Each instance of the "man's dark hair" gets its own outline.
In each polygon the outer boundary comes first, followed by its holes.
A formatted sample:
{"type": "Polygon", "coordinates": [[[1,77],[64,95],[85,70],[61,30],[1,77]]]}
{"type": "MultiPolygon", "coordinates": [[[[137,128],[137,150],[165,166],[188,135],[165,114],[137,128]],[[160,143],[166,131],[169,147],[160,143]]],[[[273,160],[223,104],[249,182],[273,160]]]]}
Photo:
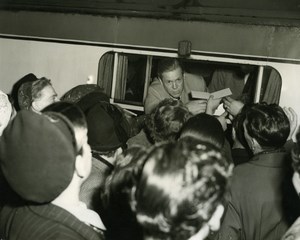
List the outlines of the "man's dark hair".
{"type": "Polygon", "coordinates": [[[159,60],[157,68],[157,76],[161,78],[163,73],[167,71],[171,71],[177,69],[177,68],[181,68],[183,72],[183,67],[181,62],[178,59],[174,58],[164,58],[159,60]]]}
{"type": "Polygon", "coordinates": [[[254,138],[258,142],[261,147],[266,148],[278,148],[283,147],[286,142],[290,132],[290,125],[289,120],[281,107],[275,104],[257,103],[257,104],[250,105],[245,114],[245,126],[250,137],[254,138]]]}

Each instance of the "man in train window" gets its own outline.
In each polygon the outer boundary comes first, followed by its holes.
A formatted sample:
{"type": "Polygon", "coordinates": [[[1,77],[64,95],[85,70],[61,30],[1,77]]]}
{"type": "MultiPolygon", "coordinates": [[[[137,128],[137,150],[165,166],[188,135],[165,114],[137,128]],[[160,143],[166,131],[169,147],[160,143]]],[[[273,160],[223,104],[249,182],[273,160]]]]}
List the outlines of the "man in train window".
{"type": "Polygon", "coordinates": [[[163,58],[158,63],[158,71],[157,69],[158,76],[154,80],[149,87],[148,92],[144,105],[146,114],[151,113],[153,109],[157,106],[159,102],[167,98],[179,99],[185,104],[191,113],[195,114],[205,112],[206,108],[207,100],[192,100],[190,96],[191,90],[198,91],[207,91],[206,84],[204,80],[201,76],[184,72],[181,64],[178,59],[168,58],[163,58]]]}

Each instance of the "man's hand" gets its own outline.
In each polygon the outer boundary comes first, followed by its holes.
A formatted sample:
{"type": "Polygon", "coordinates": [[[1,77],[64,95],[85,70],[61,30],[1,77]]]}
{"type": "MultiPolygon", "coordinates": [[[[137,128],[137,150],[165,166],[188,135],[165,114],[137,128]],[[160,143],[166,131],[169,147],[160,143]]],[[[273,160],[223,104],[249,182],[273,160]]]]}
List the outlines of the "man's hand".
{"type": "Polygon", "coordinates": [[[233,99],[229,97],[225,97],[227,98],[223,98],[224,108],[227,112],[233,116],[235,116],[240,112],[244,105],[241,101],[238,101],[233,99]]]}
{"type": "Polygon", "coordinates": [[[190,112],[194,115],[205,112],[206,110],[207,105],[207,101],[205,100],[193,100],[189,102],[186,105],[186,106],[190,112]]]}
{"type": "Polygon", "coordinates": [[[296,139],[292,139],[293,137],[295,132],[297,131],[298,127],[298,118],[297,114],[294,110],[293,108],[289,107],[290,108],[284,107],[283,106],[283,110],[287,116],[289,120],[290,124],[290,133],[288,139],[289,141],[291,138],[295,143],[296,141],[296,139]]]}
{"type": "Polygon", "coordinates": [[[206,113],[210,115],[213,115],[215,111],[219,105],[222,99],[223,98],[213,99],[213,96],[210,96],[207,102],[207,104],[206,113]]]}

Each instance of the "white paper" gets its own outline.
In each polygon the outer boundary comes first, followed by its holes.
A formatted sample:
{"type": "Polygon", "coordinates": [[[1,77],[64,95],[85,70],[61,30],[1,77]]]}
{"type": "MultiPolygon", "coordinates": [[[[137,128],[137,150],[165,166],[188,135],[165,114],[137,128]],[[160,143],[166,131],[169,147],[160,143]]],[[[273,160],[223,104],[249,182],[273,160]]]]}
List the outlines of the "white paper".
{"type": "Polygon", "coordinates": [[[213,99],[217,99],[225,97],[230,96],[232,93],[230,89],[231,88],[226,88],[212,93],[196,91],[191,91],[192,98],[201,99],[209,99],[210,96],[213,96],[213,99]]]}

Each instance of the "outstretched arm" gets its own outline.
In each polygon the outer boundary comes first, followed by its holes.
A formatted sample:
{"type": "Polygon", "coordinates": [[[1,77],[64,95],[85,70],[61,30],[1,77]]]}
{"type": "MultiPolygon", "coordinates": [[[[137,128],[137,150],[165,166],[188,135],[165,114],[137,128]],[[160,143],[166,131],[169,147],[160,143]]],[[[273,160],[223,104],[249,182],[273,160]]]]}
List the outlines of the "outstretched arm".
{"type": "Polygon", "coordinates": [[[224,107],[227,112],[233,116],[235,116],[240,112],[244,105],[245,104],[241,102],[230,97],[225,97],[227,98],[223,98],[224,107]]]}

